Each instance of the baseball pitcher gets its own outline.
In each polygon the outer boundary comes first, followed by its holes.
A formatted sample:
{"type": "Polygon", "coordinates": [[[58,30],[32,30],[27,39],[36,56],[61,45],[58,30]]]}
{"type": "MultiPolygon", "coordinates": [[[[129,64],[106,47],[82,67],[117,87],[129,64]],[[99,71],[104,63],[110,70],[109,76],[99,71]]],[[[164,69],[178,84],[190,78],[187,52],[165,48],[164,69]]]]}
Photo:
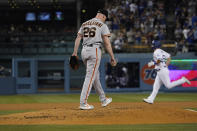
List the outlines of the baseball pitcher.
{"type": "Polygon", "coordinates": [[[93,109],[94,107],[93,105],[89,105],[87,102],[88,97],[90,93],[92,86],[93,85],[96,91],[99,96],[101,103],[103,107],[107,106],[108,104],[112,102],[112,98],[107,98],[101,86],[99,75],[99,69],[101,58],[101,49],[103,42],[111,58],[111,65],[115,67],[117,63],[114,57],[114,56],[109,38],[110,34],[110,32],[106,24],[104,23],[108,16],[108,12],[106,10],[100,9],[97,13],[96,17],[87,21],[82,24],[78,32],[77,38],[76,38],[75,42],[74,51],[72,55],[73,56],[77,56],[77,54],[80,42],[83,37],[83,39],[81,55],[83,61],[86,66],[86,74],[81,94],[80,99],[80,109],[85,110],[93,109]]]}
{"type": "Polygon", "coordinates": [[[189,84],[190,84],[190,82],[187,78],[183,77],[180,79],[176,81],[171,82],[169,77],[169,73],[168,66],[170,63],[171,59],[170,54],[166,52],[161,49],[160,48],[161,45],[159,41],[153,41],[153,44],[152,44],[154,51],[153,56],[153,60],[148,63],[149,68],[150,67],[154,65],[155,65],[155,70],[157,71],[157,75],[154,82],[153,86],[153,90],[149,97],[147,99],[143,99],[144,102],[151,104],[153,104],[154,100],[155,100],[156,96],[157,95],[161,85],[164,84],[166,88],[170,89],[177,86],[182,84],[186,82],[189,84]]]}

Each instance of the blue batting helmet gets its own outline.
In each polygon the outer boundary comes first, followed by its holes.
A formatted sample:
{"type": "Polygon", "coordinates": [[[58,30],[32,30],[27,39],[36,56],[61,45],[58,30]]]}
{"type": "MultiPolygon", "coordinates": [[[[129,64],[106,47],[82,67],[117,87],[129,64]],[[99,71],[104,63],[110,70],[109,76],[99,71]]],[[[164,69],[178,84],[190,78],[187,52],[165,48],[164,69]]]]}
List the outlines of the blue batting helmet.
{"type": "Polygon", "coordinates": [[[154,49],[162,47],[161,46],[161,42],[158,40],[153,40],[152,43],[152,48],[154,49]]]}

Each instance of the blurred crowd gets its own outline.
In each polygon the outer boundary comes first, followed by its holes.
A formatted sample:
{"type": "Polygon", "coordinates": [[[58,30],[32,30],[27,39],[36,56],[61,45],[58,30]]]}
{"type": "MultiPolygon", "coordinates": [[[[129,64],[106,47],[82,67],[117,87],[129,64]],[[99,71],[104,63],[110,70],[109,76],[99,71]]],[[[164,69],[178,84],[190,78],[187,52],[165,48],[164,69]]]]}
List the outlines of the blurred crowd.
{"type": "Polygon", "coordinates": [[[75,31],[74,27],[70,26],[70,27],[65,25],[55,24],[50,23],[52,24],[47,23],[45,24],[41,23],[43,24],[35,23],[29,23],[27,24],[1,24],[0,28],[1,30],[0,34],[11,33],[24,33],[22,34],[29,33],[55,33],[59,32],[62,33],[67,32],[71,32],[75,31]]]}
{"type": "Polygon", "coordinates": [[[170,7],[166,6],[165,1],[159,0],[107,0],[105,6],[105,7],[109,12],[109,21],[106,22],[110,28],[112,35],[111,39],[114,49],[119,52],[123,52],[125,48],[127,48],[131,45],[146,45],[150,46],[153,40],[157,39],[162,43],[167,43],[168,40],[172,41],[176,46],[177,51],[182,52],[194,51],[196,47],[197,39],[197,19],[196,10],[197,2],[194,0],[186,1],[188,0],[174,0],[170,5],[170,7]],[[167,29],[169,25],[167,25],[167,20],[171,14],[173,21],[173,34],[171,34],[171,30],[167,29]],[[166,36],[173,36],[170,39],[166,36]],[[168,11],[168,15],[165,14],[166,11],[168,11]],[[174,12],[170,12],[171,9],[174,12]]]}
{"type": "MultiPolygon", "coordinates": [[[[197,47],[196,45],[197,41],[197,16],[196,11],[197,2],[194,0],[186,1],[188,0],[174,0],[170,6],[163,2],[167,1],[159,0],[105,0],[105,9],[107,9],[109,13],[109,18],[106,22],[111,32],[111,36],[110,38],[115,52],[123,52],[133,46],[137,46],[146,45],[143,47],[150,47],[152,41],[156,39],[162,43],[166,43],[166,40],[171,40],[174,45],[175,42],[178,52],[187,52],[192,51],[193,47],[197,47]],[[170,15],[172,15],[173,21],[173,28],[169,29],[169,25],[168,20],[170,15]],[[173,36],[170,38],[167,36],[173,36]]],[[[11,24],[7,25],[5,24],[0,26],[0,43],[53,43],[61,43],[66,45],[66,41],[74,41],[76,34],[76,27],[69,26],[50,23],[50,24],[27,23],[29,24],[11,24]]]]}
{"type": "Polygon", "coordinates": [[[111,0],[113,1],[108,0],[106,3],[105,8],[108,10],[109,14],[109,21],[107,23],[111,30],[112,34],[111,40],[116,51],[121,51],[124,47],[128,47],[126,45],[138,44],[149,45],[156,38],[157,38],[162,41],[166,38],[166,30],[165,11],[164,2],[156,0],[111,0]]]}
{"type": "Polygon", "coordinates": [[[174,13],[175,17],[176,24],[175,27],[174,34],[176,42],[178,45],[178,51],[181,52],[187,52],[189,51],[189,47],[192,48],[194,48],[194,46],[197,42],[197,18],[196,11],[197,1],[193,0],[188,1],[186,0],[176,0],[174,13]]]}
{"type": "Polygon", "coordinates": [[[19,44],[19,43],[23,44],[25,43],[40,42],[44,42],[53,43],[58,42],[63,43],[67,41],[66,34],[71,34],[69,40],[69,41],[73,41],[74,39],[72,36],[72,35],[75,30],[74,28],[66,26],[53,25],[43,24],[38,24],[32,23],[34,24],[17,24],[1,25],[0,28],[1,32],[0,33],[0,42],[3,43],[14,43],[19,44]]]}

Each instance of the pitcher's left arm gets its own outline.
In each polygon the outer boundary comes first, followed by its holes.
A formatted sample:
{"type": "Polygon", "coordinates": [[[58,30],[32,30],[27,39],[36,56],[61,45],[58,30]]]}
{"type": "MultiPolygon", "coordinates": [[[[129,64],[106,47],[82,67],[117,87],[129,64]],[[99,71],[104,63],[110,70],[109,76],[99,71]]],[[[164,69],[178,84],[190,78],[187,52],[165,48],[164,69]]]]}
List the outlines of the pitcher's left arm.
{"type": "Polygon", "coordinates": [[[166,64],[168,67],[171,61],[171,57],[169,57],[166,62],[166,64]]]}

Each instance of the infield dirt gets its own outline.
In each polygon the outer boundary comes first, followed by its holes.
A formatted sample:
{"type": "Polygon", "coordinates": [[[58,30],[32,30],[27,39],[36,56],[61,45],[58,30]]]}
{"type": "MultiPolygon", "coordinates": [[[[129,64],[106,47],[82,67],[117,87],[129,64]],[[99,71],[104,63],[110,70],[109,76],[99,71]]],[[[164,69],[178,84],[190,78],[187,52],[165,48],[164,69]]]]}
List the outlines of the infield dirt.
{"type": "Polygon", "coordinates": [[[79,110],[79,103],[66,103],[44,104],[0,104],[0,111],[21,111],[26,110],[29,112],[21,113],[15,113],[7,115],[0,115],[0,125],[16,125],[49,124],[61,124],[72,125],[76,124],[81,125],[87,124],[88,125],[97,125],[102,124],[106,125],[115,124],[153,124],[176,123],[197,123],[197,112],[185,110],[185,109],[190,108],[197,108],[197,102],[160,102],[153,104],[148,104],[141,102],[131,103],[113,103],[106,107],[101,107],[100,103],[89,103],[95,106],[95,109],[91,110],[79,110]]]}

